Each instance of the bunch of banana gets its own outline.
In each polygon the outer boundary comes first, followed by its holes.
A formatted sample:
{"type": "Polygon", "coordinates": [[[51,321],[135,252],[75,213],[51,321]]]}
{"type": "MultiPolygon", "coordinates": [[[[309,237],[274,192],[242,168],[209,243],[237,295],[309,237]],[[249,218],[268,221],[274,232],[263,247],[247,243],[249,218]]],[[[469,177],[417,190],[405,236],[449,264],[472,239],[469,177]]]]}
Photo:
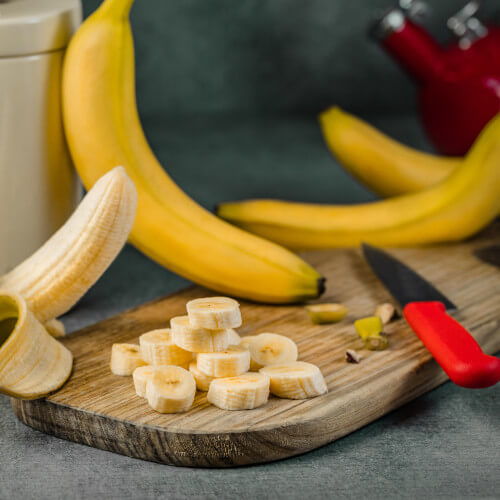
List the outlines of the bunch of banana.
{"type": "Polygon", "coordinates": [[[369,124],[337,107],[333,107],[320,114],[319,121],[326,143],[341,165],[364,185],[376,193],[383,197],[395,196],[420,191],[445,179],[462,162],[461,158],[440,157],[415,150],[400,143],[385,135],[369,124]]]}
{"type": "Polygon", "coordinates": [[[29,258],[0,279],[0,286],[6,290],[0,293],[0,392],[19,398],[28,399],[42,397],[59,388],[70,375],[72,364],[72,354],[53,337],[65,335],[63,324],[54,318],[70,309],[96,281],[112,262],[125,243],[133,224],[136,206],[136,190],[122,167],[117,167],[101,178],[89,192],[70,218],[48,242],[29,258]]]}
{"type": "Polygon", "coordinates": [[[164,171],[151,150],[143,132],[136,107],[133,40],[128,16],[133,0],[106,0],[82,25],[72,40],[66,53],[63,74],[63,113],[66,134],[74,163],[86,187],[91,187],[97,179],[115,165],[123,165],[138,189],[138,207],[136,220],[131,235],[131,242],[148,256],[173,271],[195,282],[215,290],[254,300],[275,303],[295,302],[316,297],[322,293],[324,286],[322,277],[299,257],[279,246],[240,230],[222,221],[198,205],[183,192],[164,171]]]}
{"type": "Polygon", "coordinates": [[[485,128],[467,155],[453,170],[450,175],[437,184],[420,191],[376,202],[349,206],[319,205],[267,200],[254,200],[222,204],[218,206],[218,215],[223,218],[243,228],[294,249],[310,249],[360,245],[361,241],[388,246],[409,246],[462,240],[476,233],[492,221],[500,211],[500,140],[500,114],[485,128]]]}

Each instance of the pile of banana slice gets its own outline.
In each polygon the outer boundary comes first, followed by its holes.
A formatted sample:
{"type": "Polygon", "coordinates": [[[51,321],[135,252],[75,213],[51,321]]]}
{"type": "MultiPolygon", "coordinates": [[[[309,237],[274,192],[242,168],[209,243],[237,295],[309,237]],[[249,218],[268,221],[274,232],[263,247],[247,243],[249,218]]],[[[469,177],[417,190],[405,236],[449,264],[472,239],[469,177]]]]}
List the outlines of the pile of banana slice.
{"type": "Polygon", "coordinates": [[[223,410],[244,410],[257,408],[267,403],[270,393],[282,398],[293,399],[304,399],[326,394],[327,387],[320,369],[313,364],[297,361],[298,351],[296,344],[287,337],[272,333],[265,333],[241,338],[234,329],[242,325],[241,313],[238,302],[228,297],[210,297],[192,300],[187,303],[187,316],[172,317],[169,328],[150,331],[140,336],[139,345],[129,344],[116,344],[112,346],[110,367],[114,374],[123,376],[132,375],[136,393],[140,397],[146,398],[152,408],[161,413],[175,413],[187,411],[191,408],[197,390],[207,392],[207,401],[223,410]]]}
{"type": "Polygon", "coordinates": [[[64,335],[64,326],[56,317],[68,311],[99,278],[112,262],[124,245],[133,226],[137,203],[137,193],[134,185],[122,167],[116,167],[98,180],[66,223],[33,255],[0,279],[0,374],[0,392],[21,399],[34,399],[43,397],[61,387],[70,375],[72,367],[72,354],[56,338],[64,335]]]}

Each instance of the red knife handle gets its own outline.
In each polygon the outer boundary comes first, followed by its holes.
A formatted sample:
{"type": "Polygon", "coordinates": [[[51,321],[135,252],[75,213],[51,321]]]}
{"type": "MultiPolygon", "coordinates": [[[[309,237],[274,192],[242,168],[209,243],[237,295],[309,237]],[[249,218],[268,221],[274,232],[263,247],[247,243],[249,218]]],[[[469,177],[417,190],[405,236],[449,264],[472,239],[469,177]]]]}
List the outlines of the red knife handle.
{"type": "Polygon", "coordinates": [[[453,318],[447,314],[445,306],[440,302],[414,302],[406,305],[403,311],[405,318],[411,327],[452,381],[457,385],[468,388],[483,388],[496,384],[500,379],[500,359],[485,354],[470,333],[453,318]]]}

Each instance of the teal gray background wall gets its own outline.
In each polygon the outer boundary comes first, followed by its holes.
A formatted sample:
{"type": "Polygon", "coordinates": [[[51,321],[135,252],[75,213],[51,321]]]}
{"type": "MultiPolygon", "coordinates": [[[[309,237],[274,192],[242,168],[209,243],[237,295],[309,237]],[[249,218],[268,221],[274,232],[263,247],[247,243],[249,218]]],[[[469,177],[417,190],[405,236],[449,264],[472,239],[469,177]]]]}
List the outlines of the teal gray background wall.
{"type": "MultiPolygon", "coordinates": [[[[189,113],[213,113],[274,114],[284,112],[312,113],[336,102],[348,109],[365,114],[403,112],[414,108],[414,94],[411,82],[367,36],[367,28],[377,12],[395,4],[395,0],[136,0],[131,14],[137,52],[137,84],[140,109],[145,114],[166,113],[170,116],[189,113]]],[[[424,24],[441,40],[447,40],[446,19],[465,4],[465,0],[435,0],[430,2],[431,12],[424,24]]],[[[496,0],[483,1],[482,15],[489,19],[498,8],[496,0]]],[[[83,0],[85,16],[99,6],[100,0],[83,0]]]]}

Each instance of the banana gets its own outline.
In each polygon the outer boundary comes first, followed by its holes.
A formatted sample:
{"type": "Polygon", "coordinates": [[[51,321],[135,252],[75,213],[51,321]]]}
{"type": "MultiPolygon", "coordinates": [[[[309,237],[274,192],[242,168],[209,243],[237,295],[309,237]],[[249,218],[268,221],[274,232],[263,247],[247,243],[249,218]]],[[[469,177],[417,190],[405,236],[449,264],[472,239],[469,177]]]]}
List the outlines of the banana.
{"type": "Polygon", "coordinates": [[[263,374],[257,373],[247,373],[234,377],[214,379],[210,385],[207,396],[208,401],[219,408],[226,410],[242,410],[253,409],[262,406],[268,401],[269,393],[269,378],[263,374]]]}
{"type": "Polygon", "coordinates": [[[326,324],[339,322],[343,320],[346,316],[348,314],[348,310],[346,306],[342,304],[330,303],[332,304],[318,304],[306,306],[305,308],[309,315],[312,321],[317,324],[326,324]]]}
{"type": "Polygon", "coordinates": [[[0,278],[0,287],[20,293],[26,300],[30,309],[40,322],[44,323],[67,312],[99,278],[112,262],[124,245],[132,227],[135,215],[137,195],[134,185],[122,167],[116,167],[97,181],[68,220],[37,252],[11,271],[0,278]]]}
{"type": "Polygon", "coordinates": [[[264,366],[294,362],[297,360],[298,354],[297,345],[290,339],[284,336],[272,333],[263,333],[258,335],[249,342],[248,347],[251,357],[254,362],[254,369],[259,369],[264,366]]]}
{"type": "Polygon", "coordinates": [[[229,343],[229,345],[240,345],[241,341],[241,338],[237,332],[233,329],[228,329],[229,343]]]}
{"type": "Polygon", "coordinates": [[[319,296],[324,289],[324,280],[312,267],[297,256],[281,247],[242,231],[218,219],[187,196],[164,171],[149,147],[141,126],[136,106],[134,72],[134,49],[129,17],[132,0],[105,0],[97,11],[85,21],[73,38],[66,53],[63,71],[63,110],[65,129],[73,161],[87,189],[113,165],[123,165],[138,188],[138,211],[130,240],[137,248],[160,264],[192,281],[223,293],[263,302],[282,303],[298,302],[319,296]]]}
{"type": "Polygon", "coordinates": [[[161,413],[176,413],[188,411],[193,403],[196,390],[196,385],[193,375],[188,371],[178,366],[161,366],[156,369],[147,382],[146,387],[146,395],[149,405],[155,410],[161,413]]]}
{"type": "Polygon", "coordinates": [[[268,366],[261,369],[260,372],[270,378],[270,392],[275,395],[281,398],[292,399],[305,399],[325,394],[328,390],[322,374],[319,368],[312,364],[304,362],[294,362],[285,364],[268,366]]]}
{"type": "Polygon", "coordinates": [[[193,358],[193,354],[179,347],[174,343],[172,334],[170,329],[159,329],[148,332],[140,336],[139,340],[140,346],[140,352],[142,357],[146,363],[154,366],[167,365],[187,366],[193,358]]]}
{"type": "MultiPolygon", "coordinates": [[[[250,335],[241,338],[240,346],[248,350],[249,349],[249,345],[252,339],[256,338],[256,336],[252,336],[250,335]]],[[[257,372],[263,366],[259,364],[250,356],[250,365],[249,370],[253,372],[257,372]]]]}
{"type": "Polygon", "coordinates": [[[248,371],[250,366],[250,355],[248,350],[240,346],[233,346],[228,347],[225,351],[209,353],[199,353],[197,356],[197,368],[206,375],[213,377],[232,377],[240,375],[248,371]]]}
{"type": "Polygon", "coordinates": [[[111,372],[116,375],[123,376],[131,376],[136,368],[146,365],[146,363],[141,356],[139,346],[134,344],[122,343],[117,343],[112,345],[110,365],[111,372]]]}
{"type": "Polygon", "coordinates": [[[241,326],[242,322],[241,314],[238,302],[233,299],[226,297],[208,297],[189,301],[186,305],[190,323],[194,326],[209,329],[220,329],[235,328],[241,326]]]}
{"type": "Polygon", "coordinates": [[[66,331],[63,323],[59,320],[55,318],[46,322],[44,325],[49,334],[56,338],[63,337],[66,335],[66,331]]]}
{"type": "Polygon", "coordinates": [[[462,158],[439,157],[415,150],[395,141],[360,119],[336,107],[332,107],[319,115],[319,121],[326,142],[331,151],[343,167],[363,184],[376,193],[383,197],[393,196],[420,191],[443,180],[450,175],[452,171],[461,164],[462,158]]]}
{"type": "Polygon", "coordinates": [[[500,159],[500,113],[485,128],[461,164],[442,182],[423,191],[381,201],[352,206],[318,205],[266,200],[245,201],[219,205],[218,214],[223,218],[253,232],[295,249],[308,249],[356,246],[363,242],[386,246],[409,246],[458,241],[472,236],[491,222],[500,211],[500,170],[498,166],[500,159]]]}
{"type": "Polygon", "coordinates": [[[374,315],[377,316],[381,319],[383,326],[389,323],[395,315],[396,311],[394,306],[390,303],[384,303],[379,305],[378,305],[375,311],[374,315]]]}
{"type": "Polygon", "coordinates": [[[61,387],[70,376],[73,360],[70,351],[50,335],[29,309],[26,302],[21,295],[8,291],[0,291],[0,393],[21,399],[35,399],[45,396],[61,387]]]}
{"type": "Polygon", "coordinates": [[[135,369],[132,374],[133,378],[134,386],[136,393],[139,397],[146,398],[146,388],[148,380],[150,379],[156,368],[150,365],[143,365],[145,366],[140,366],[135,369]]]}
{"type": "Polygon", "coordinates": [[[186,351],[198,353],[199,352],[215,352],[225,350],[230,344],[230,337],[229,330],[225,329],[213,330],[191,326],[188,315],[171,318],[170,323],[173,341],[176,345],[186,351]]]}
{"type": "Polygon", "coordinates": [[[197,389],[205,392],[209,390],[210,384],[215,378],[207,375],[198,369],[196,361],[192,361],[189,365],[189,370],[192,374],[195,380],[197,389]]]}

